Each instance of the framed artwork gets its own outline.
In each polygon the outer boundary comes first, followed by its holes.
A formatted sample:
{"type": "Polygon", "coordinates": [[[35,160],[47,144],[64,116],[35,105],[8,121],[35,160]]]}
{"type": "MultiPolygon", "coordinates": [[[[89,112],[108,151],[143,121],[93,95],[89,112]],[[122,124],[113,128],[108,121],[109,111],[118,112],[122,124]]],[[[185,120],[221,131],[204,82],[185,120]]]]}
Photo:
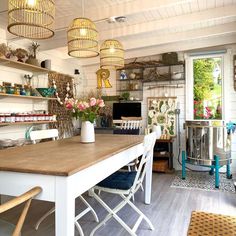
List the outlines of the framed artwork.
{"type": "Polygon", "coordinates": [[[176,134],[176,117],[175,112],[177,100],[177,97],[149,97],[147,102],[148,118],[148,126],[156,125],[160,125],[161,126],[162,134],[166,134],[171,136],[175,136],[176,134]]]}

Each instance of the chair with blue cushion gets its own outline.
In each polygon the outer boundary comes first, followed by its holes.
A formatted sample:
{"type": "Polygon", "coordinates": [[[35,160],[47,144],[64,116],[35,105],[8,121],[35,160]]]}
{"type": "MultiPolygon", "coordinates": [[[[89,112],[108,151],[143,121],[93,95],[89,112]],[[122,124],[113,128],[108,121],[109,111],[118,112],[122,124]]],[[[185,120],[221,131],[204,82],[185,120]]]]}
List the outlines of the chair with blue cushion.
{"type": "Polygon", "coordinates": [[[0,206],[0,213],[6,212],[7,211],[21,204],[25,203],[24,207],[16,225],[14,225],[6,221],[2,220],[0,220],[0,235],[3,236],[20,236],[21,234],[21,230],[25,220],[28,211],[31,203],[32,198],[33,198],[43,190],[39,187],[35,187],[25,193],[6,202],[1,205],[0,206]]]}
{"type": "Polygon", "coordinates": [[[154,145],[156,141],[156,133],[154,132],[145,136],[144,141],[144,152],[140,161],[137,171],[133,171],[129,172],[119,171],[111,175],[102,181],[92,188],[91,193],[96,200],[109,212],[105,219],[98,224],[93,230],[89,236],[93,236],[95,232],[109,220],[113,217],[115,218],[117,222],[121,224],[125,228],[129,234],[134,236],[136,235],[136,231],[142,220],[145,220],[148,224],[151,230],[155,229],[154,228],[151,222],[130,200],[135,193],[141,186],[144,178],[146,174],[146,164],[153,156],[153,151],[154,145]],[[139,217],[135,224],[132,228],[125,223],[117,214],[127,203],[134,210],[138,213],[139,217]],[[98,195],[95,190],[97,190],[101,192],[105,192],[119,195],[123,199],[113,210],[102,200],[101,195],[98,195]]]}

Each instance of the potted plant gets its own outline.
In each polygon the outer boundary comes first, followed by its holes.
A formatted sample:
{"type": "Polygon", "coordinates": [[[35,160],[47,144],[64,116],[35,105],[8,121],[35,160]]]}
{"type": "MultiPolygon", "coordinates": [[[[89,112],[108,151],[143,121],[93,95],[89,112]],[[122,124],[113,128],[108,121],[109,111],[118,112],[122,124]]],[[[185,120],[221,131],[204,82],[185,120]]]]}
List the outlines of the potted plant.
{"type": "Polygon", "coordinates": [[[90,98],[78,100],[73,98],[67,100],[65,105],[67,110],[68,109],[71,113],[72,117],[75,117],[76,119],[80,118],[82,120],[81,133],[81,142],[84,143],[90,143],[95,142],[94,126],[94,122],[97,117],[99,114],[100,109],[104,107],[105,105],[103,100],[98,98],[96,100],[95,96],[90,98]]]}

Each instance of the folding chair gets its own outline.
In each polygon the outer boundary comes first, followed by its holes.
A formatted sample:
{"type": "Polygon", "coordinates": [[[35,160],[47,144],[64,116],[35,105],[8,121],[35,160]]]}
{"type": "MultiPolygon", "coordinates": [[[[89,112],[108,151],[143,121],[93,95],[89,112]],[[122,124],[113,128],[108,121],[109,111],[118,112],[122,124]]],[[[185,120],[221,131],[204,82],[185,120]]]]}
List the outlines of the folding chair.
{"type": "MultiPolygon", "coordinates": [[[[53,140],[57,140],[58,138],[58,130],[56,129],[45,129],[47,130],[43,130],[31,131],[29,135],[30,135],[30,139],[32,140],[33,144],[36,144],[37,139],[38,140],[52,138],[53,140]]],[[[88,207],[75,217],[75,225],[81,236],[84,236],[83,230],[82,229],[78,222],[78,220],[86,214],[91,211],[91,212],[93,215],[96,222],[99,222],[96,212],[94,210],[86,200],[81,196],[78,197],[82,200],[82,202],[88,207]]],[[[35,225],[35,229],[38,230],[39,227],[42,222],[50,215],[55,212],[55,206],[48,211],[37,221],[35,225]]]]}
{"type": "Polygon", "coordinates": [[[14,198],[0,205],[0,213],[2,213],[11,209],[23,203],[25,203],[25,205],[24,207],[17,223],[16,226],[5,221],[1,220],[0,221],[0,235],[3,236],[20,236],[22,227],[24,223],[25,219],[31,203],[32,198],[34,197],[42,191],[41,187],[35,187],[30,190],[17,197],[14,198]]]}
{"type": "Polygon", "coordinates": [[[125,228],[130,235],[135,236],[137,231],[138,227],[143,219],[147,222],[151,230],[155,229],[154,228],[151,222],[130,200],[136,191],[140,188],[146,173],[146,164],[153,156],[153,150],[156,139],[156,133],[154,132],[145,136],[144,141],[144,151],[137,171],[127,172],[119,171],[113,174],[107,178],[91,189],[91,193],[94,198],[109,212],[105,219],[98,224],[91,232],[90,236],[93,236],[96,231],[102,226],[110,219],[114,217],[118,223],[125,228]],[[140,215],[134,226],[131,229],[117,214],[127,203],[134,210],[140,215]],[[96,190],[106,192],[119,195],[123,200],[112,210],[101,198],[95,191],[96,190]]]}

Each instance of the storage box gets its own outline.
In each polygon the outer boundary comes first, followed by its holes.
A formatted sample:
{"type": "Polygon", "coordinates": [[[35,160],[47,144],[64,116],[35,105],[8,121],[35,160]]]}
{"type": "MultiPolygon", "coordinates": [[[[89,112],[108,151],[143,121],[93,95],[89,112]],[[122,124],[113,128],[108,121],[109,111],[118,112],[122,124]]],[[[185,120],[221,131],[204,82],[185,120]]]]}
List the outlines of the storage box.
{"type": "Polygon", "coordinates": [[[154,161],[153,164],[153,171],[162,172],[166,172],[168,169],[168,160],[156,160],[158,161],[154,161]]]}

